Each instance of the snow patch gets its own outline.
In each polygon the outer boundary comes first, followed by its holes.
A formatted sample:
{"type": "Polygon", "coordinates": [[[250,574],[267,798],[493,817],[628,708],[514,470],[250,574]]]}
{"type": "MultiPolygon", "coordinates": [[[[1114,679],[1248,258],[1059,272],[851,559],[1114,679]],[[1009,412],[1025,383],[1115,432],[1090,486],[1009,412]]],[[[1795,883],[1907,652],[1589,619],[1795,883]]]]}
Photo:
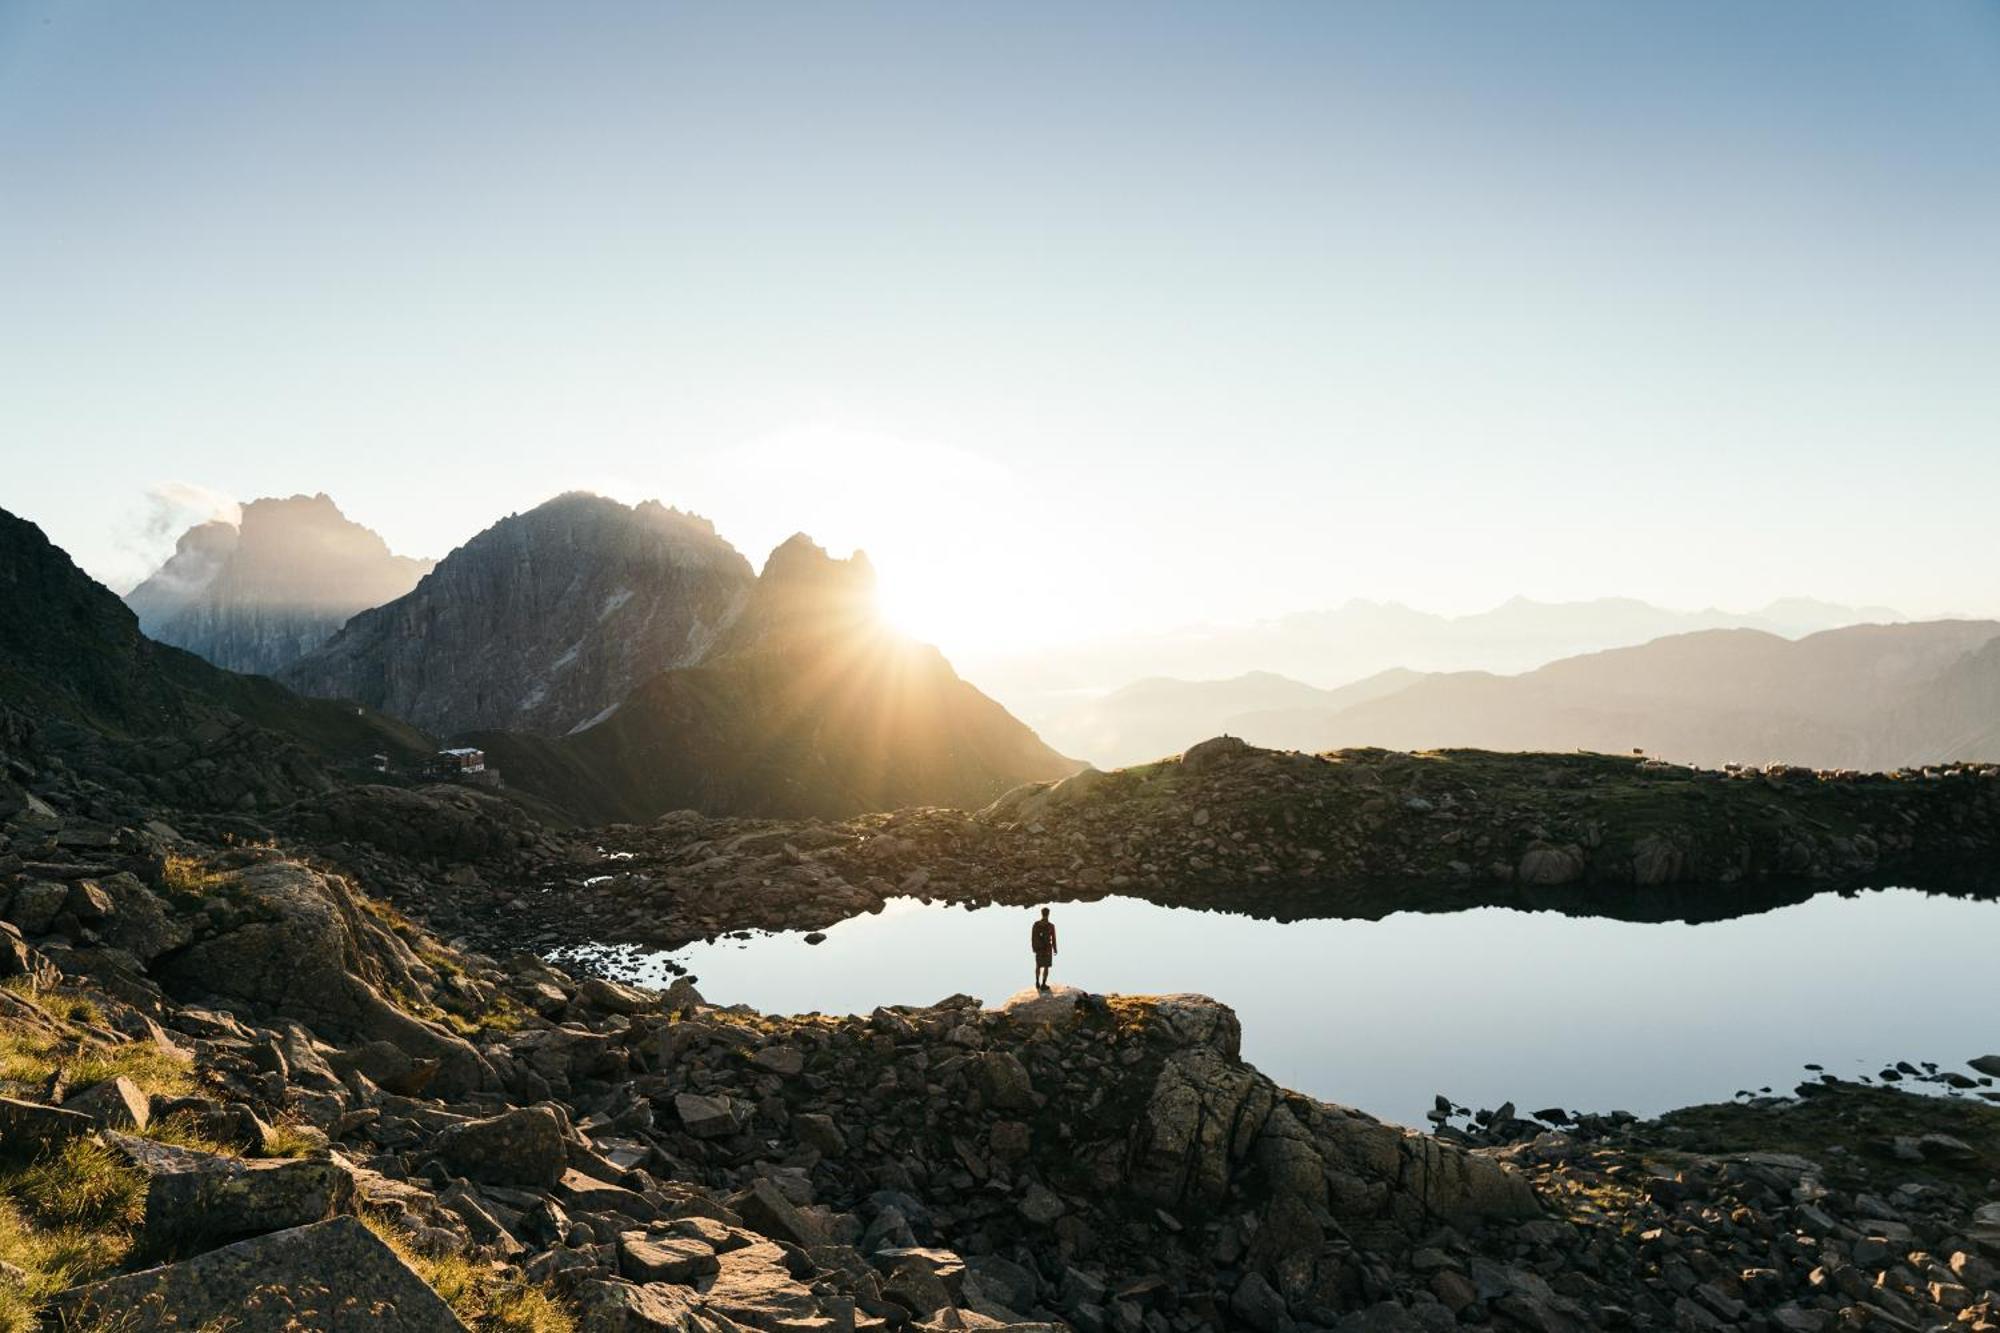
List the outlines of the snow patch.
{"type": "Polygon", "coordinates": [[[607,597],[597,617],[601,621],[610,615],[634,596],[634,592],[630,589],[620,589],[607,597]]]}
{"type": "Polygon", "coordinates": [[[621,703],[615,702],[592,717],[575,725],[565,734],[574,735],[592,728],[607,720],[618,711],[621,703]]]}

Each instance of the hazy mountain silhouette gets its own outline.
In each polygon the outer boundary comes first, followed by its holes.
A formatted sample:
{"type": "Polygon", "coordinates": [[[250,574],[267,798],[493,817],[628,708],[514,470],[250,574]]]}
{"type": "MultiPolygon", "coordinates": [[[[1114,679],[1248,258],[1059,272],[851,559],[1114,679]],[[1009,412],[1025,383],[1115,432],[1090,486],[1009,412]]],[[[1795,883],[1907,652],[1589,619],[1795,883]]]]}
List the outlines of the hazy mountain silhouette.
{"type": "Polygon", "coordinates": [[[863,554],[836,561],[802,535],[774,550],[742,612],[701,665],[661,672],[640,685],[607,718],[556,742],[494,733],[471,733],[510,780],[593,820],[639,820],[684,807],[710,812],[833,816],[919,804],[976,807],[1020,783],[1060,777],[1077,768],[991,699],[960,678],[939,651],[888,630],[875,613],[873,571],[863,554]]]}
{"type": "Polygon", "coordinates": [[[1226,680],[1186,681],[1163,678],[1142,680],[1086,702],[1050,719],[1041,730],[1056,746],[1106,767],[1126,766],[1173,754],[1211,735],[1234,734],[1263,746],[1272,736],[1280,749],[1290,744],[1284,738],[1350,706],[1406,688],[1423,673],[1394,668],[1337,689],[1322,689],[1269,672],[1252,672],[1226,680]]]}
{"type": "Polygon", "coordinates": [[[348,519],[326,494],[255,500],[243,505],[239,522],[209,521],[183,533],[171,558],[125,597],[149,637],[187,649],[215,664],[241,673],[274,674],[327,641],[353,614],[405,595],[434,563],[395,555],[375,532],[348,519]]]}
{"type": "Polygon", "coordinates": [[[661,670],[700,661],[741,611],[755,578],[749,564],[706,520],[650,501],[632,507],[591,494],[569,493],[495,523],[451,553],[407,595],[355,616],[335,637],[283,673],[284,681],[309,694],[354,699],[442,734],[494,727],[555,736],[586,725],[620,703],[637,684],[661,670]]]}
{"type": "Polygon", "coordinates": [[[1671,760],[1707,764],[1779,761],[1825,767],[1890,768],[1958,758],[2000,758],[2000,729],[1995,723],[2000,694],[2000,621],[1934,621],[1894,625],[1859,625],[1791,640],[1756,630],[1709,630],[1566,659],[1517,676],[1472,672],[1428,675],[1387,696],[1289,720],[1281,739],[1267,729],[1259,739],[1311,750],[1363,745],[1416,749],[1449,746],[1510,750],[1643,750],[1671,760]]]}
{"type": "Polygon", "coordinates": [[[1751,627],[1790,637],[1858,623],[1895,623],[1907,618],[1887,607],[1852,607],[1792,597],[1749,612],[1670,610],[1624,597],[1548,604],[1519,596],[1489,611],[1460,616],[1435,615],[1395,603],[1355,600],[1333,609],[1300,612],[1247,625],[1199,625],[1176,631],[1122,637],[1027,654],[988,653],[960,665],[1055,744],[1073,753],[1091,753],[1078,739],[1101,727],[1090,719],[1091,701],[1125,682],[1162,677],[1191,682],[1228,680],[1250,673],[1274,674],[1323,688],[1338,686],[1388,670],[1524,672],[1562,658],[1704,629],[1751,627]]]}
{"type": "Polygon", "coordinates": [[[213,804],[220,796],[237,805],[291,797],[324,784],[321,763],[352,763],[381,750],[410,760],[429,749],[428,738],[407,726],[347,705],[299,698],[267,678],[234,674],[181,649],[153,641],[141,632],[136,614],[113,593],[87,576],[32,523],[0,510],[0,701],[0,711],[25,720],[49,746],[75,755],[74,767],[115,784],[138,782],[155,791],[213,804]]]}

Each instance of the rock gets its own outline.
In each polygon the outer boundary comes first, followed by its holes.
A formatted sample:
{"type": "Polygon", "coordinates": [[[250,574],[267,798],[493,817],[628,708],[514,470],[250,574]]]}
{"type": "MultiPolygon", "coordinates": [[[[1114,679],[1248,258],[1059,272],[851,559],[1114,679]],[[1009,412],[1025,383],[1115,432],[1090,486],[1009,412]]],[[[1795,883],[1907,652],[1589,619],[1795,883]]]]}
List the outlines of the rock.
{"type": "Polygon", "coordinates": [[[1052,1224],[1067,1211],[1067,1206],[1061,1198],[1038,1181],[1030,1184],[1018,1207],[1020,1214],[1029,1222],[1039,1226],[1047,1226],[1052,1224]]]}
{"type": "Polygon", "coordinates": [[[1058,1028],[1067,1027],[1078,1019],[1085,992],[1071,986],[1057,984],[1045,992],[1029,987],[1010,996],[995,1010],[1019,1022],[1029,1024],[1047,1024],[1058,1028]]]}
{"type": "Polygon", "coordinates": [[[975,1082],[989,1105],[1004,1109],[1030,1109],[1035,1105],[1034,1091],[1029,1074],[1017,1057],[1008,1051],[987,1051],[977,1056],[973,1066],[975,1082]]]}
{"type": "Polygon", "coordinates": [[[580,1001],[592,1007],[627,1016],[654,1012],[662,1007],[663,997],[659,992],[647,990],[596,977],[589,977],[582,983],[577,992],[580,1001]]]}
{"type": "Polygon", "coordinates": [[[1581,850],[1574,846],[1557,846],[1538,842],[1524,852],[1516,869],[1516,878],[1523,884],[1543,886],[1558,886],[1574,882],[1582,876],[1585,863],[1581,850]]]}
{"type": "Polygon", "coordinates": [[[354,1177],[346,1164],[331,1157],[279,1160],[255,1160],[231,1158],[114,1133],[107,1140],[148,1176],[145,1210],[147,1236],[153,1243],[206,1244],[305,1226],[351,1210],[356,1196],[354,1177]]]}
{"type": "Polygon", "coordinates": [[[78,1111],[0,1096],[0,1143],[13,1150],[20,1145],[30,1145],[38,1151],[72,1138],[91,1133],[97,1127],[93,1116],[78,1111]]]}
{"type": "Polygon", "coordinates": [[[390,1041],[372,1041],[326,1056],[327,1065],[338,1074],[358,1071],[383,1090],[401,1097],[421,1097],[441,1068],[439,1060],[414,1057],[399,1045],[390,1041]]]}
{"type": "Polygon", "coordinates": [[[9,918],[25,936],[39,936],[47,933],[63,910],[69,896],[69,885],[60,882],[31,879],[16,890],[9,908],[9,918]]]}
{"type": "Polygon", "coordinates": [[[1284,1299],[1261,1274],[1253,1272],[1246,1275],[1238,1284],[1230,1299],[1230,1311],[1259,1333],[1276,1333],[1292,1326],[1284,1299]]]}
{"type": "Polygon", "coordinates": [[[9,922],[0,921],[0,979],[26,978],[31,993],[56,985],[60,979],[60,972],[45,956],[25,943],[18,928],[9,922]]]}
{"type": "Polygon", "coordinates": [[[765,1240],[718,1255],[718,1271],[709,1281],[703,1296],[703,1308],[739,1323],[762,1329],[810,1328],[814,1325],[800,1322],[813,1319],[819,1312],[811,1291],[793,1279],[783,1248],[765,1240]]]}
{"type": "Polygon", "coordinates": [[[2000,1079],[2000,1055],[1983,1055],[1967,1062],[1969,1067],[1979,1072],[2000,1079]]]}
{"type": "Polygon", "coordinates": [[[122,1076],[95,1084],[69,1098],[64,1104],[65,1109],[81,1112],[91,1117],[102,1128],[121,1130],[144,1130],[150,1120],[149,1098],[129,1079],[122,1076]]]}
{"type": "Polygon", "coordinates": [[[1658,834],[1647,834],[1633,844],[1633,881],[1636,886],[1645,887],[1660,886],[1678,881],[1682,875],[1685,859],[1680,846],[1665,836],[1658,834]]]}
{"type": "Polygon", "coordinates": [[[97,929],[105,943],[128,952],[144,963],[189,943],[194,933],[191,924],[129,873],[118,873],[99,880],[95,885],[108,897],[110,908],[107,918],[97,929]]]}
{"type": "Polygon", "coordinates": [[[792,1129],[800,1143],[815,1150],[828,1157],[839,1157],[847,1151],[848,1145],[844,1134],[830,1116],[816,1112],[802,1112],[792,1116],[792,1129]]]}
{"type": "Polygon", "coordinates": [[[962,1288],[965,1270],[961,1256],[949,1250],[918,1247],[901,1247],[877,1251],[869,1260],[881,1274],[883,1295],[919,1317],[925,1317],[954,1305],[962,1288]]]}
{"type": "Polygon", "coordinates": [[[73,1326],[109,1320],[121,1326],[160,1328],[226,1328],[235,1333],[463,1333],[464,1326],[440,1297],[382,1241],[351,1216],[245,1240],[183,1261],[64,1291],[54,1300],[55,1311],[73,1326]]]}
{"type": "Polygon", "coordinates": [[[1250,751],[1248,744],[1240,738],[1224,735],[1201,742],[1189,748],[1181,756],[1182,766],[1190,772],[1203,773],[1230,765],[1247,756],[1250,751]]]}
{"type": "Polygon", "coordinates": [[[761,1048],[751,1055],[751,1063],[759,1069],[784,1077],[795,1077],[803,1071],[804,1059],[799,1050],[787,1045],[774,1045],[761,1048]]]}
{"type": "Polygon", "coordinates": [[[621,1235],[618,1244],[620,1273],[637,1283],[663,1282],[690,1283],[704,1275],[718,1271],[719,1267],[716,1250],[704,1241],[686,1237],[652,1237],[643,1232],[628,1232],[621,1235]]]}
{"type": "Polygon", "coordinates": [[[435,1059],[440,1064],[432,1091],[450,1097],[499,1087],[497,1076],[479,1053],[462,1039],[411,1016],[387,1001],[370,973],[388,981],[392,957],[366,947],[371,928],[346,882],[290,861],[273,860],[232,872],[214,893],[238,905],[219,928],[155,963],[158,978],[171,994],[222,997],[264,1006],[277,1016],[307,1022],[317,1034],[347,1042],[381,1041],[396,1044],[416,1060],[435,1059]]]}
{"type": "Polygon", "coordinates": [[[760,1178],[743,1191],[729,1197],[727,1204],[749,1228],[771,1238],[804,1248],[823,1243],[826,1239],[819,1226],[807,1218],[768,1180],[760,1178]]]}
{"type": "Polygon", "coordinates": [[[592,1278],[579,1284],[573,1299],[579,1333],[723,1333],[723,1327],[701,1314],[702,1300],[692,1289],[664,1284],[637,1285],[624,1281],[592,1278]]]}
{"type": "Polygon", "coordinates": [[[717,1138],[726,1137],[737,1132],[739,1125],[735,1104],[726,1096],[707,1096],[690,1093],[680,1093],[675,1096],[674,1102],[676,1113],[687,1132],[697,1138],[717,1138]]]}
{"type": "Polygon", "coordinates": [[[451,1125],[438,1132],[434,1142],[435,1155],[457,1174],[476,1181],[507,1185],[548,1187],[556,1183],[568,1165],[563,1126],[555,1109],[539,1106],[514,1110],[490,1117],[451,1125]]]}

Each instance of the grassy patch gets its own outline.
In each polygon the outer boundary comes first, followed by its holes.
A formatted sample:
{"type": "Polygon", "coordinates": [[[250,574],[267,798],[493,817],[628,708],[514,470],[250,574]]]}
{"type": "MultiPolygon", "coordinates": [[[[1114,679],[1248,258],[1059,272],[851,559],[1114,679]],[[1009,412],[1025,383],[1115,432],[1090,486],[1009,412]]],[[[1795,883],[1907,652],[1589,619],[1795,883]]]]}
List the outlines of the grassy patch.
{"type": "Polygon", "coordinates": [[[273,1124],[262,1155],[271,1158],[296,1158],[305,1156],[315,1149],[326,1145],[324,1136],[307,1130],[303,1127],[291,1121],[280,1121],[273,1124]]]}
{"type": "Polygon", "coordinates": [[[151,1120],[146,1128],[137,1132],[139,1137],[164,1144],[215,1155],[233,1157],[242,1155],[239,1149],[210,1137],[200,1129],[198,1118],[191,1114],[184,1112],[151,1120]]]}
{"type": "Polygon", "coordinates": [[[19,1206],[31,1220],[45,1228],[98,1230],[134,1227],[142,1218],[147,1185],[146,1177],[108,1146],[93,1138],[75,1138],[25,1164],[0,1174],[0,1196],[19,1206]]]}
{"type": "Polygon", "coordinates": [[[199,857],[175,853],[165,856],[162,869],[162,882],[167,889],[178,895],[193,897],[204,896],[225,878],[225,873],[212,868],[199,857]]]}
{"type": "Polygon", "coordinates": [[[575,1333],[576,1323],[565,1305],[544,1287],[501,1275],[494,1269],[460,1256],[431,1257],[418,1251],[401,1231],[381,1217],[365,1213],[362,1220],[430,1285],[468,1326],[480,1333],[575,1333]]]}
{"type": "Polygon", "coordinates": [[[174,1096],[190,1094],[196,1086],[190,1066],[150,1043],[106,1044],[79,1034],[47,1032],[22,1025],[0,1026],[0,1080],[42,1085],[62,1074],[69,1086],[80,1089],[119,1076],[130,1078],[143,1092],[174,1096]]]}
{"type": "Polygon", "coordinates": [[[10,1199],[0,1198],[0,1259],[25,1273],[25,1280],[0,1279],[0,1333],[30,1333],[36,1326],[36,1314],[53,1295],[69,1287],[99,1278],[115,1268],[128,1255],[133,1241],[129,1228],[115,1227],[94,1230],[71,1226],[35,1226],[21,1207],[10,1199]]]}

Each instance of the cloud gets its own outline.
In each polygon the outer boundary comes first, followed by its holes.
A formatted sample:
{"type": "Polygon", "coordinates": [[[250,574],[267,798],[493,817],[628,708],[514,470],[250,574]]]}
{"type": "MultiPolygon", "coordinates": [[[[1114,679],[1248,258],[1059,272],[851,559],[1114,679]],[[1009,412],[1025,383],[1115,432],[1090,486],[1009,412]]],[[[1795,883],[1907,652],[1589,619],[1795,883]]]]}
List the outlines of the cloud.
{"type": "Polygon", "coordinates": [[[126,567],[121,581],[133,586],[158,569],[172,554],[180,536],[191,527],[214,520],[240,526],[242,506],[237,501],[199,484],[177,480],[167,480],[150,485],[141,504],[120,522],[114,541],[126,567]]]}

